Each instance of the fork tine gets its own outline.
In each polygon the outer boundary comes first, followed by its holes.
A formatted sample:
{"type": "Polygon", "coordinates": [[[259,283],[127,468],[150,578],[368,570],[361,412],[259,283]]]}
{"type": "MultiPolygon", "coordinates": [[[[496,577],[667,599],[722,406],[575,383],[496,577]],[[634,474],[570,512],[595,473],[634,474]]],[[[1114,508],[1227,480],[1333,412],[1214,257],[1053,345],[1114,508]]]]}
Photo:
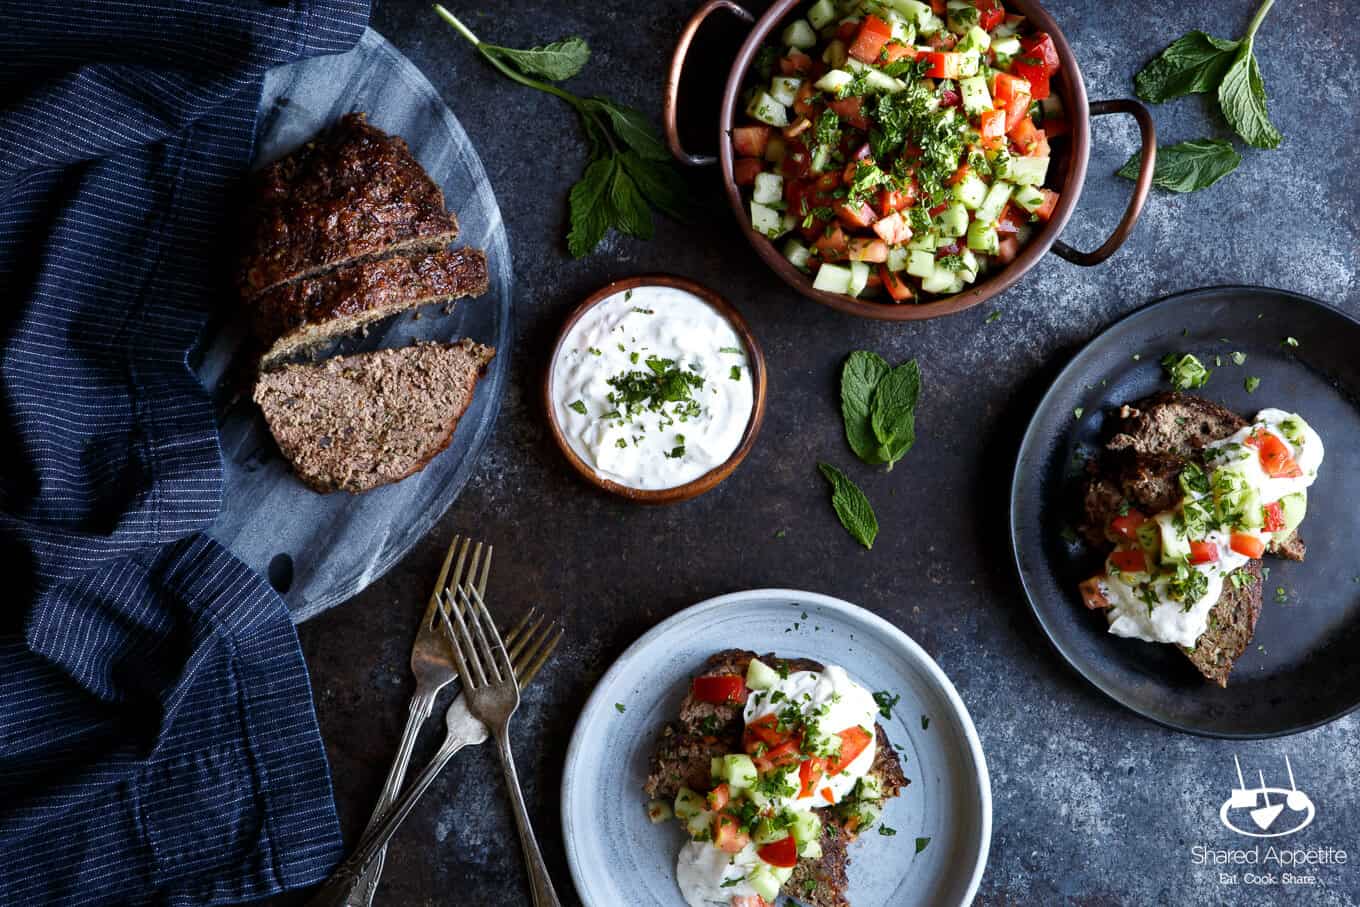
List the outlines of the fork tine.
{"type": "Polygon", "coordinates": [[[529,666],[544,644],[556,629],[556,623],[551,621],[541,634],[529,641],[527,645],[522,647],[517,647],[516,651],[511,655],[513,665],[517,677],[529,666]],[[528,649],[522,653],[521,649],[528,649]]]}
{"type": "Polygon", "coordinates": [[[441,607],[440,612],[446,623],[459,671],[465,686],[474,689],[487,684],[487,678],[479,658],[460,607],[441,607]],[[450,611],[457,624],[457,632],[449,619],[450,611]],[[469,670],[469,664],[476,668],[475,673],[469,670]]]}
{"type": "Polygon", "coordinates": [[[472,597],[480,601],[480,597],[471,583],[459,587],[459,593],[467,609],[466,615],[475,632],[480,648],[476,650],[480,666],[499,683],[505,679],[505,674],[501,669],[501,658],[497,658],[497,651],[504,657],[504,647],[492,624],[489,638],[484,623],[489,621],[489,615],[484,615],[484,607],[479,610],[472,597]],[[494,646],[490,639],[495,639],[494,646]]]}
{"type": "Polygon", "coordinates": [[[435,590],[431,596],[425,619],[428,626],[432,631],[436,625],[435,616],[435,609],[441,607],[439,592],[448,588],[450,562],[454,555],[454,551],[460,540],[462,544],[458,552],[456,564],[454,565],[452,582],[456,584],[461,581],[469,548],[472,542],[470,538],[456,535],[446,556],[435,590]]]}
{"type": "Polygon", "coordinates": [[[565,634],[565,627],[559,627],[557,633],[533,662],[524,670],[517,674],[521,688],[529,684],[553,652],[565,634]]]}
{"type": "MultiPolygon", "coordinates": [[[[523,627],[524,621],[516,628],[516,632],[506,637],[507,651],[512,662],[516,660],[526,644],[533,640],[534,636],[545,619],[540,615],[528,629],[523,632],[522,636],[517,635],[518,631],[523,627]]],[[[536,613],[536,607],[530,610],[529,615],[536,613]]]]}
{"type": "Polygon", "coordinates": [[[509,660],[508,654],[482,597],[470,584],[467,588],[476,602],[475,612],[481,617],[477,624],[478,632],[484,647],[483,653],[495,668],[499,679],[514,679],[513,669],[509,660]],[[483,632],[484,627],[489,633],[489,639],[483,632]]]}
{"type": "Polygon", "coordinates": [[[477,591],[484,597],[486,593],[486,588],[488,580],[492,554],[494,549],[489,543],[486,549],[486,553],[481,576],[477,584],[477,591]]]}

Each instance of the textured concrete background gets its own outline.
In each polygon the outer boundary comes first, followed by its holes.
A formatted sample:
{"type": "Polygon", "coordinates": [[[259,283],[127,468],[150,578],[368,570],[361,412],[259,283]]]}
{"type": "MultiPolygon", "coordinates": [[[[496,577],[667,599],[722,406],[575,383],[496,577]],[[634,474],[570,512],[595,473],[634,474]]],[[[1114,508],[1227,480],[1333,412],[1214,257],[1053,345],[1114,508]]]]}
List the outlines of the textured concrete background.
{"type": "MultiPolygon", "coordinates": [[[[1263,284],[1311,294],[1360,315],[1356,85],[1360,83],[1354,5],[1342,0],[1279,0],[1258,37],[1258,56],[1284,145],[1274,152],[1247,150],[1240,170],[1207,191],[1184,196],[1155,193],[1129,243],[1107,265],[1083,270],[1050,256],[996,304],[928,324],[895,326],[852,319],[798,298],[758,264],[724,207],[697,229],[661,221],[653,242],[611,241],[593,257],[573,262],[564,251],[566,193],[583,167],[582,142],[568,107],[496,76],[420,2],[381,4],[372,23],[428,74],[478,146],[509,225],[518,281],[516,366],[497,433],[468,489],[425,544],[357,599],[301,627],[345,832],[354,841],[366,820],[406,714],[409,642],[444,547],[454,532],[473,532],[498,546],[489,592],[502,614],[539,604],[567,624],[567,643],[527,695],[514,732],[525,790],[564,901],[575,903],[560,841],[557,802],[561,766],[575,716],[611,659],[656,621],[702,598],[751,586],[793,586],[844,597],[888,617],[919,641],[954,679],[978,726],[992,773],[996,828],[979,904],[1354,904],[1360,901],[1360,866],[1322,867],[1315,887],[1221,886],[1214,870],[1192,864],[1193,845],[1237,846],[1217,820],[1236,753],[1246,765],[1277,766],[1286,753],[1319,807],[1317,821],[1291,844],[1360,848],[1358,718],[1274,742],[1228,743],[1174,734],[1119,709],[1065,668],[1041,636],[1017,587],[1005,535],[1008,477],[1021,431],[1046,383],[1068,355],[1115,318],[1166,293],[1216,283],[1263,284]],[[647,511],[596,493],[575,478],[546,435],[537,399],[542,363],[563,316],[579,299],[610,279],[658,269],[693,277],[727,295],[746,315],[767,350],[772,400],[760,442],[743,467],[719,489],[687,505],[647,511]],[[838,526],[813,463],[822,457],[848,466],[835,385],[846,352],[874,348],[892,361],[918,356],[926,374],[917,445],[892,474],[854,473],[878,508],[883,530],[873,552],[861,551],[838,526]]],[[[384,881],[383,901],[403,905],[492,905],[528,903],[521,861],[493,753],[469,751],[450,767],[395,840],[384,881]]],[[[612,0],[522,4],[510,15],[453,2],[487,41],[522,46],[577,33],[589,38],[595,55],[573,90],[608,95],[656,114],[673,40],[695,0],[640,5],[612,0]]],[[[1160,48],[1192,27],[1235,38],[1253,13],[1255,0],[1118,5],[1088,0],[1053,0],[1051,9],[1074,46],[1092,99],[1130,96],[1132,74],[1160,48]]],[[[1128,118],[1108,117],[1096,123],[1088,185],[1064,240],[1090,249],[1113,227],[1130,185],[1110,176],[1135,147],[1136,129],[1128,118]]],[[[1153,110],[1164,143],[1229,132],[1210,102],[1192,97],[1153,110]]],[[[728,62],[713,51],[696,64],[722,73],[728,62]]]]}

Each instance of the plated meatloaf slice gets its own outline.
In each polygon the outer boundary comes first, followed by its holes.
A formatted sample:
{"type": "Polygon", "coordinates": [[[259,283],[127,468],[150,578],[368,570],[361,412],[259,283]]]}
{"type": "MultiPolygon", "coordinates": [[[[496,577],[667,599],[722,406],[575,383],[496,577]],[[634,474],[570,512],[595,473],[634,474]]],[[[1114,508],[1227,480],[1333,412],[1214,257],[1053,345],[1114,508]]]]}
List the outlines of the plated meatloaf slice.
{"type": "Polygon", "coordinates": [[[301,481],[320,493],[342,490],[356,493],[406,478],[423,468],[448,445],[464,412],[472,401],[476,385],[495,351],[466,339],[453,344],[421,343],[399,349],[387,349],[330,359],[316,364],[291,365],[259,375],[254,395],[279,446],[301,481]]]}
{"type": "Polygon", "coordinates": [[[254,179],[253,202],[244,232],[238,280],[241,297],[248,300],[279,284],[320,273],[345,262],[378,257],[400,251],[439,250],[458,236],[456,216],[446,210],[442,192],[412,155],[405,142],[368,124],[364,113],[352,113],[299,150],[263,169],[254,179]]]}
{"type": "MultiPolygon", "coordinates": [[[[743,706],[739,704],[718,704],[697,700],[691,693],[683,700],[677,719],[664,727],[643,788],[649,798],[673,799],[682,786],[701,791],[712,789],[711,757],[742,752],[743,706]]],[[[832,809],[818,811],[825,825],[836,828],[834,833],[823,835],[821,858],[800,860],[782,892],[811,907],[849,907],[845,894],[848,887],[847,867],[850,862],[846,847],[857,836],[832,809]]],[[[758,656],[751,650],[731,649],[718,652],[707,659],[700,675],[745,674],[752,658],[759,657],[765,664],[786,666],[789,671],[823,671],[824,665],[808,659],[784,659],[773,653],[758,656]]],[[[876,754],[869,773],[878,777],[885,800],[896,796],[909,784],[898,756],[881,725],[876,725],[876,754]]]]}
{"type": "Polygon", "coordinates": [[[264,351],[259,366],[268,369],[289,356],[335,338],[377,320],[420,305],[479,295],[488,289],[486,254],[477,249],[457,249],[387,258],[342,266],[325,274],[279,285],[250,301],[256,337],[264,351]]]}

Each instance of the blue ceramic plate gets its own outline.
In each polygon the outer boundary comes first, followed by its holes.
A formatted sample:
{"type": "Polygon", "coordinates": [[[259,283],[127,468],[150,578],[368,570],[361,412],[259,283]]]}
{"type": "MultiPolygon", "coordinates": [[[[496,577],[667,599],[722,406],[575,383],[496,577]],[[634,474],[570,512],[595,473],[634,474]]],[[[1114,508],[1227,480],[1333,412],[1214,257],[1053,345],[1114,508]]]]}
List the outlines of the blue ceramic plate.
{"type": "Polygon", "coordinates": [[[578,722],[567,755],[562,792],[563,830],[570,867],[580,898],[589,907],[641,904],[686,907],[675,880],[675,859],[686,838],[678,822],[651,824],[645,813],[644,783],[652,747],[664,723],[676,714],[691,678],[714,651],[737,647],[839,664],[870,690],[887,690],[901,697],[891,720],[879,719],[900,753],[910,786],[886,806],[883,820],[897,835],[864,834],[851,848],[849,900],[856,907],[949,907],[971,903],[985,867],[991,832],[991,794],[980,741],[960,696],[937,664],[913,640],[884,620],[845,601],[807,592],[773,589],[734,593],[691,606],[646,633],[615,662],[592,694],[578,722]],[[917,838],[931,839],[918,855],[917,838]]]}

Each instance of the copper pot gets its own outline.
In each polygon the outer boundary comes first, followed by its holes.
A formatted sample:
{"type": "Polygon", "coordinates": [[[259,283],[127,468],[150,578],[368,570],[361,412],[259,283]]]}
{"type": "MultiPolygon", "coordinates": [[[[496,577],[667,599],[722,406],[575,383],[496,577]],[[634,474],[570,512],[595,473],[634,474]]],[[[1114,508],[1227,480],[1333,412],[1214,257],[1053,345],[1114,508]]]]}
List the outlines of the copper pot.
{"type": "Polygon", "coordinates": [[[769,239],[751,228],[744,201],[734,179],[731,133],[738,108],[737,101],[754,56],[772,32],[804,0],[778,0],[758,19],[733,0],[707,0],[685,25],[675,48],[665,90],[664,125],[669,148],[678,161],[693,166],[720,164],[728,199],[755,250],[784,281],[806,297],[841,311],[862,317],[897,321],[922,320],[950,314],[975,306],[1009,289],[1050,250],[1071,263],[1088,267],[1101,263],[1124,243],[1136,223],[1151,185],[1156,153],[1155,127],[1147,109],[1132,98],[1089,102],[1079,67],[1069,43],[1055,21],[1035,0],[1006,0],[1008,7],[1027,18],[1037,30],[1051,34],[1062,66],[1052,85],[1063,103],[1071,129],[1065,161],[1055,155],[1048,182],[1061,195],[1051,219],[1036,232],[1013,261],[961,293],[918,304],[878,302],[814,289],[810,278],[792,265],[769,239]],[[1123,112],[1135,117],[1141,132],[1142,166],[1129,204],[1110,238],[1092,252],[1081,252],[1057,239],[1079,201],[1088,165],[1091,117],[1123,112]],[[727,78],[719,116],[718,157],[690,154],[682,147],[676,126],[680,77],[686,56],[700,24],[713,12],[723,9],[754,25],[733,61],[727,78]]]}

